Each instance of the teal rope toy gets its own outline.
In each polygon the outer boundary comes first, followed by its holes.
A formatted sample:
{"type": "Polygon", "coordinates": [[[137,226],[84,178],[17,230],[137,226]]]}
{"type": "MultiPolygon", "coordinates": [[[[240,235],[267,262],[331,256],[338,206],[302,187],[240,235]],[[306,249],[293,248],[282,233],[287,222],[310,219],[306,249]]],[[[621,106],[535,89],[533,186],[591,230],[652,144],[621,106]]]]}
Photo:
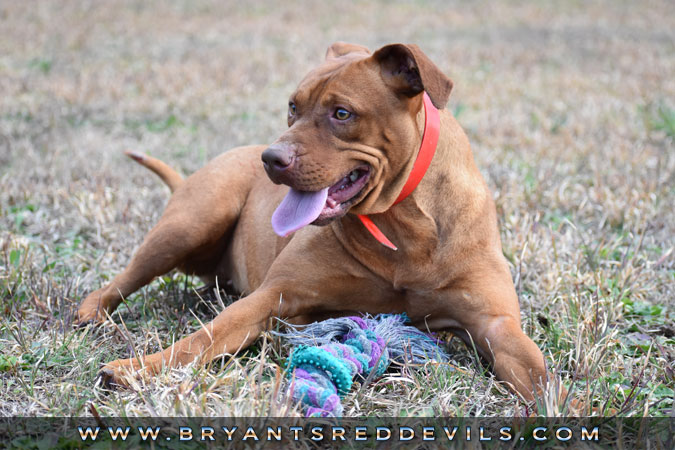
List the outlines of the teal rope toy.
{"type": "Polygon", "coordinates": [[[408,320],[406,315],[381,314],[377,316],[353,317],[330,319],[300,328],[291,327],[288,332],[278,334],[297,347],[292,351],[286,372],[291,380],[290,389],[292,398],[306,407],[306,417],[338,417],[343,415],[341,400],[350,390],[355,378],[370,379],[382,376],[392,362],[422,364],[432,359],[441,362],[447,362],[449,358],[435,339],[415,328],[405,324],[408,320]]]}

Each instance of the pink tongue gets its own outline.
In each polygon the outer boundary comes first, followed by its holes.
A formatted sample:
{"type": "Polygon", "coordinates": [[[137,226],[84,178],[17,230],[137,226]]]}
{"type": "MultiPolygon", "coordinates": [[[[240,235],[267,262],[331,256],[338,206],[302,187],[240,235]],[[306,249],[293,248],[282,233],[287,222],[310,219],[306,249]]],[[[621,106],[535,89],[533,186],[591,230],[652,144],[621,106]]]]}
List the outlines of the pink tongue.
{"type": "Polygon", "coordinates": [[[272,219],[272,225],[276,234],[283,237],[298,230],[314,221],[320,214],[324,207],[328,194],[328,188],[316,192],[298,191],[291,188],[287,195],[282,201],[273,214],[272,219]]]}

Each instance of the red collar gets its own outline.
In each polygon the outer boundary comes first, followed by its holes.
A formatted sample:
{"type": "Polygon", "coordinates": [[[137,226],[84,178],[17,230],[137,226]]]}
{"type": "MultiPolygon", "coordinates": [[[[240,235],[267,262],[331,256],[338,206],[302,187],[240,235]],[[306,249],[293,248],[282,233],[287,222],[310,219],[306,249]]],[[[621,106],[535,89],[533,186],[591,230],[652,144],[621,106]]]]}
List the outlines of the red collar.
{"type": "MultiPolygon", "coordinates": [[[[434,106],[426,92],[423,93],[423,103],[425,111],[425,125],[422,140],[418,154],[409,177],[396,200],[392,206],[399,203],[412,193],[424,176],[428,168],[435,153],[438,141],[440,129],[440,115],[438,109],[434,106]]],[[[382,244],[394,250],[398,249],[379,229],[367,215],[358,215],[358,217],[370,233],[382,244]]]]}

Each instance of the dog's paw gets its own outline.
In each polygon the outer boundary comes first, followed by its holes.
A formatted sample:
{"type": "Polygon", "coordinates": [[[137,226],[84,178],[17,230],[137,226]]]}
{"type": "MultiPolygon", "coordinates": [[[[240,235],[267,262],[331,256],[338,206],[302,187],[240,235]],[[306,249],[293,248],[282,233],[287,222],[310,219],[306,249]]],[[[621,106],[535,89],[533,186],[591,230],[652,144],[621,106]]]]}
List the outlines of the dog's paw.
{"type": "Polygon", "coordinates": [[[112,390],[120,388],[129,388],[133,379],[140,379],[142,375],[137,368],[137,364],[130,359],[126,359],[124,360],[117,360],[104,365],[99,371],[97,377],[97,381],[100,380],[100,386],[104,388],[112,390]]]}
{"type": "Polygon", "coordinates": [[[140,381],[147,381],[161,371],[165,366],[162,352],[151,355],[143,356],[137,358],[121,359],[113,361],[104,365],[99,371],[98,376],[101,386],[109,389],[124,388],[140,388],[140,381]]]}
{"type": "Polygon", "coordinates": [[[128,387],[128,384],[122,378],[118,377],[114,370],[104,366],[105,367],[101,368],[97,376],[96,384],[99,384],[102,388],[110,390],[115,390],[120,387],[123,388],[128,387]]]}
{"type": "Polygon", "coordinates": [[[78,328],[82,328],[88,325],[98,326],[105,322],[106,318],[105,314],[102,314],[100,308],[94,308],[90,309],[86,308],[80,308],[77,312],[75,317],[73,321],[73,327],[78,328]]]}
{"type": "Polygon", "coordinates": [[[596,407],[586,403],[587,402],[579,398],[574,398],[569,400],[568,411],[570,415],[579,417],[588,416],[614,416],[619,412],[613,408],[604,408],[596,407]]]}

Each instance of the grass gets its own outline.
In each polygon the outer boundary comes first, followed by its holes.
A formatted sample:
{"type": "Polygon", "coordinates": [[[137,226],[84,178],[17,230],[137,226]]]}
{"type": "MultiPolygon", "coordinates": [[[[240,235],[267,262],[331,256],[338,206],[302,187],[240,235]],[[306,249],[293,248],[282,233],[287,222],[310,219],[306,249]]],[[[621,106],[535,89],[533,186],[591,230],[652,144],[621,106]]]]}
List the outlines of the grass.
{"type": "MultiPolygon", "coordinates": [[[[223,293],[203,290],[197,280],[172,272],[130,297],[101,329],[72,330],[71,325],[77,302],[118,272],[161,213],[169,194],[159,182],[121,155],[126,148],[149,152],[188,174],[222,151],[241,144],[270,142],[283,131],[287,96],[305,73],[319,62],[329,44],[338,39],[376,47],[394,41],[418,43],[456,84],[449,105],[470,136],[476,160],[495,193],[504,248],[521,301],[523,327],[543,351],[558,380],[598,409],[595,414],[672,416],[675,384],[675,329],[673,325],[675,204],[675,88],[672,82],[674,25],[667,2],[640,5],[620,2],[459,4],[451,7],[442,2],[332,4],[328,2],[252,6],[241,9],[228,2],[67,2],[9,2],[0,6],[0,62],[0,312],[0,415],[295,415],[301,413],[285,394],[282,369],[290,348],[269,333],[239,357],[169,371],[129,389],[110,393],[94,383],[101,363],[138,352],[155,351],[196,329],[233,300],[223,293]]],[[[533,409],[500,385],[471,349],[447,335],[452,366],[399,367],[365,387],[357,386],[345,401],[345,414],[406,416],[525,415],[533,409]]],[[[542,415],[565,414],[567,406],[556,402],[554,388],[539,401],[542,415]]]]}

